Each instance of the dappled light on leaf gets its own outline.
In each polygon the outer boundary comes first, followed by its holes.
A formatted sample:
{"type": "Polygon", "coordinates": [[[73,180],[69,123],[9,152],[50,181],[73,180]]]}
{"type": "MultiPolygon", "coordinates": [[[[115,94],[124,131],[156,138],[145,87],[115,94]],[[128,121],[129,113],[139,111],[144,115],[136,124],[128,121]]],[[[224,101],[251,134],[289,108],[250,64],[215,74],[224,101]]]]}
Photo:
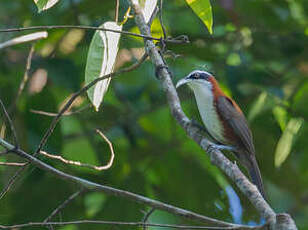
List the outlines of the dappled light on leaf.
{"type": "MultiPolygon", "coordinates": [[[[97,78],[107,75],[113,72],[113,70],[118,50],[119,41],[120,37],[120,33],[116,33],[107,31],[96,31],[92,39],[88,53],[88,55],[85,73],[85,80],[86,84],[90,83],[97,78]]],[[[94,87],[93,87],[87,91],[89,97],[97,112],[101,104],[104,96],[108,89],[111,78],[108,78],[98,82],[94,87]]],[[[108,29],[121,30],[122,26],[117,25],[117,23],[113,22],[107,22],[102,25],[102,27],[108,29]]]]}
{"type": "Polygon", "coordinates": [[[292,147],[294,140],[297,135],[299,130],[302,126],[303,120],[298,118],[292,118],[288,123],[278,142],[275,152],[275,165],[276,167],[280,167],[282,163],[286,160],[292,149],[292,147]]]}
{"type": "Polygon", "coordinates": [[[192,8],[195,13],[202,21],[206,26],[211,35],[213,32],[212,28],[213,26],[213,22],[212,9],[211,5],[210,0],[186,0],[187,4],[192,8]]]}
{"type": "Polygon", "coordinates": [[[46,10],[54,6],[59,0],[34,0],[34,1],[37,6],[39,13],[42,11],[46,10]]]}

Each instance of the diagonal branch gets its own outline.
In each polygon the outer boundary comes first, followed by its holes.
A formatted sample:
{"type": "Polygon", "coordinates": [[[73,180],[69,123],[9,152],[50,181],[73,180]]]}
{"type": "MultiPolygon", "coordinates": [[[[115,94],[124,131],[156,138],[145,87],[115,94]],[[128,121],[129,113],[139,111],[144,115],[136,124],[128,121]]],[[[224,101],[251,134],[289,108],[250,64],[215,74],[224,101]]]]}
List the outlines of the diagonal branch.
{"type": "MultiPolygon", "coordinates": [[[[184,113],[181,107],[179,99],[171,78],[171,77],[164,60],[151,40],[145,39],[144,41],[146,50],[151,58],[152,62],[157,70],[157,73],[167,97],[170,109],[173,116],[186,132],[188,136],[198,143],[200,147],[210,155],[212,163],[219,167],[237,186],[250,201],[262,216],[264,216],[272,229],[275,229],[276,223],[276,214],[269,205],[263,198],[256,186],[251,183],[240,170],[236,164],[234,164],[228,159],[218,150],[210,147],[212,143],[201,135],[199,129],[193,126],[191,122],[184,113]]],[[[129,0],[130,3],[135,13],[135,21],[141,33],[150,37],[150,29],[145,22],[138,0],[129,0]]],[[[290,229],[297,229],[293,221],[293,223],[290,229]]]]}
{"type": "Polygon", "coordinates": [[[63,209],[72,201],[80,195],[86,191],[83,189],[81,189],[71,195],[55,209],[53,211],[44,221],[44,224],[48,222],[63,209]]]}
{"type": "Polygon", "coordinates": [[[83,162],[70,160],[64,158],[60,155],[51,154],[41,150],[39,153],[42,155],[52,159],[56,159],[66,164],[89,168],[92,169],[99,171],[105,170],[109,169],[112,165],[114,160],[114,155],[115,157],[113,146],[112,144],[106,136],[98,129],[96,129],[96,131],[107,143],[109,147],[111,154],[110,158],[107,164],[106,165],[98,166],[86,163],[81,163],[83,162]]]}

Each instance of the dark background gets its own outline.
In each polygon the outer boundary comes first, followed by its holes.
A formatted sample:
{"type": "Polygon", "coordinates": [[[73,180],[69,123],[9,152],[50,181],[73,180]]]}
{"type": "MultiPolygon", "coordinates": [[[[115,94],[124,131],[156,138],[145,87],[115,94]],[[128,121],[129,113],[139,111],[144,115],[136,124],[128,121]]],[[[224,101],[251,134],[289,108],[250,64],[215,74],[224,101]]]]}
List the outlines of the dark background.
{"type": "MultiPolygon", "coordinates": [[[[307,52],[308,44],[307,1],[250,0],[226,1],[213,1],[214,35],[210,35],[206,28],[185,2],[181,1],[164,1],[163,20],[169,36],[175,36],[184,34],[189,36],[191,44],[168,44],[167,48],[179,57],[175,58],[169,53],[166,59],[176,81],[195,69],[204,69],[214,74],[224,90],[236,100],[248,118],[254,137],[258,161],[263,177],[270,204],[276,212],[287,212],[291,214],[300,229],[308,229],[308,150],[307,146],[308,90],[308,67],[307,52]],[[274,163],[280,152],[276,152],[277,144],[282,136],[283,149],[290,148],[289,155],[279,166],[274,163]],[[288,126],[288,121],[296,121],[301,127],[294,132],[288,126]]],[[[208,157],[184,132],[171,116],[160,83],[155,79],[153,66],[148,60],[137,70],[123,74],[112,81],[100,112],[96,112],[91,107],[80,113],[63,118],[48,142],[46,150],[56,154],[62,154],[67,158],[95,164],[105,164],[109,158],[109,147],[93,130],[100,127],[114,145],[116,155],[114,164],[109,170],[101,172],[64,165],[54,160],[41,158],[55,167],[75,175],[100,183],[130,191],[225,221],[247,224],[260,223],[260,217],[251,204],[228,179],[210,162],[208,157]]],[[[66,30],[49,30],[49,37],[36,44],[29,81],[12,114],[22,147],[27,152],[33,152],[52,118],[32,113],[30,109],[55,112],[63,105],[63,100],[84,85],[84,72],[89,45],[94,31],[66,30]]],[[[0,224],[14,224],[32,221],[41,221],[68,196],[78,189],[76,185],[64,181],[34,167],[30,167],[0,202],[0,224]]],[[[42,25],[75,24],[98,26],[104,22],[114,18],[115,1],[105,0],[81,0],[61,1],[51,9],[38,14],[35,4],[30,1],[0,0],[0,28],[42,25]]],[[[95,219],[128,221],[140,221],[148,208],[123,199],[92,192],[79,197],[53,220],[95,219]]],[[[0,97],[8,108],[13,101],[23,75],[30,44],[24,44],[0,50],[0,97]]],[[[142,40],[122,35],[117,65],[117,69],[135,62],[142,54],[142,40]]],[[[199,119],[193,95],[185,86],[178,90],[185,113],[191,118],[199,119]]],[[[150,218],[150,222],[188,224],[184,220],[156,210],[150,218]]],[[[17,168],[0,166],[0,189],[4,186],[17,168]]],[[[90,103],[84,94],[71,109],[76,110],[90,103]]],[[[98,226],[77,226],[55,227],[62,230],[94,229],[98,226]]],[[[0,33],[1,42],[26,33],[0,33]]],[[[161,31],[158,21],[153,21],[153,36],[159,37],[161,31]]],[[[130,19],[124,26],[124,30],[138,31],[134,25],[134,20],[130,19]]],[[[121,18],[127,8],[127,1],[120,1],[121,18]]],[[[99,229],[130,229],[126,227],[100,226],[99,229]]],[[[1,157],[2,161],[21,161],[16,157],[1,157]]],[[[11,141],[10,133],[5,133],[6,140],[11,141]]]]}

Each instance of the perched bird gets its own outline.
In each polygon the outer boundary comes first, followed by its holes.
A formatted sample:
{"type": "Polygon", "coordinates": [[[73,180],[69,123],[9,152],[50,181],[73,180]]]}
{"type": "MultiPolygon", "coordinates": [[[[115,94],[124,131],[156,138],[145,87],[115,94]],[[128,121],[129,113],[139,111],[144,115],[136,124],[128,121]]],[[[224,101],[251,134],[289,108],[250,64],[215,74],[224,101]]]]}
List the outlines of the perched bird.
{"type": "Polygon", "coordinates": [[[195,70],[184,78],[178,81],[176,88],[187,83],[194,93],[198,108],[200,114],[205,127],[212,138],[218,143],[217,148],[223,150],[231,150],[239,160],[242,165],[246,167],[251,177],[252,181],[258,188],[264,198],[265,196],[261,174],[255,156],[255,150],[251,133],[244,115],[238,105],[229,97],[224,94],[214,76],[207,72],[199,70],[195,70]]]}

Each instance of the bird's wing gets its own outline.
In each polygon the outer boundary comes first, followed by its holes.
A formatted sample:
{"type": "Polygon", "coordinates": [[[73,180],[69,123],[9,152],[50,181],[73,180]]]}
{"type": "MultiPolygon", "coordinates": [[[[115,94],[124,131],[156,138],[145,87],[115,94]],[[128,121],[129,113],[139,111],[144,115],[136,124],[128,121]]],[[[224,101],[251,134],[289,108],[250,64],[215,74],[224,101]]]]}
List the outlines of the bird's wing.
{"type": "Polygon", "coordinates": [[[244,148],[247,152],[254,154],[255,152],[254,146],[253,144],[252,135],[247,123],[247,122],[244,116],[238,107],[233,101],[228,98],[224,96],[219,96],[217,102],[217,108],[219,113],[226,122],[232,129],[241,141],[244,148]]]}

